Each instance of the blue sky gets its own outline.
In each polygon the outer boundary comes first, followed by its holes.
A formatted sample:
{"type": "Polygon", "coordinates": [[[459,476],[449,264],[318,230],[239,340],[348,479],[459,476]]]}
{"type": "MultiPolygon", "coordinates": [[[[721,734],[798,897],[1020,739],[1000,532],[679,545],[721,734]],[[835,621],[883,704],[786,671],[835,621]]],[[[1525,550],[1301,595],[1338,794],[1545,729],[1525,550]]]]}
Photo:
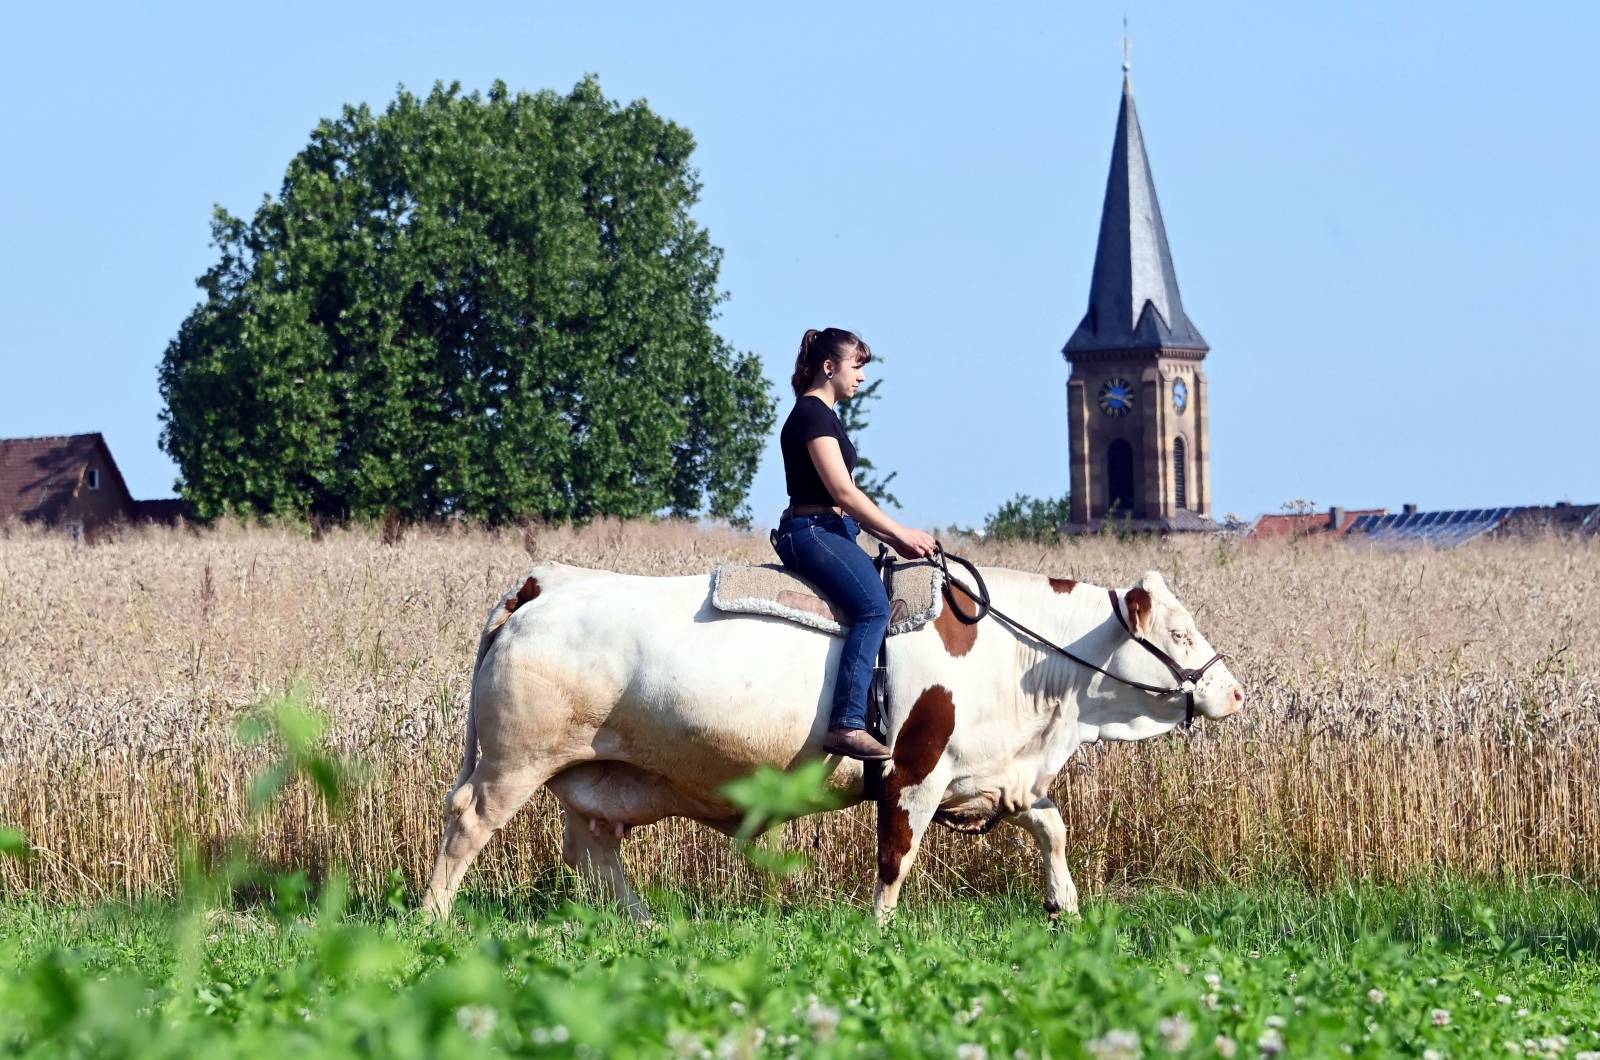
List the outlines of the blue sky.
{"type": "MultiPolygon", "coordinates": [[[[354,101],[383,106],[400,83],[423,92],[436,80],[564,91],[590,71],[614,99],[641,98],[694,132],[704,192],[698,215],[724,251],[722,335],[759,354],[786,410],[794,349],[807,326],[853,327],[884,357],[882,398],[859,447],[897,478],[903,520],[922,525],[975,524],[1015,492],[1057,496],[1067,490],[1064,341],[1083,314],[1120,87],[1121,16],[1131,18],[1134,89],[1187,310],[1210,343],[1214,510],[1253,515],[1300,496],[1325,504],[1445,507],[1599,500],[1591,324],[1600,278],[1600,79],[1593,57],[1600,5],[1379,4],[915,4],[475,5],[458,9],[390,2],[259,5],[24,5],[8,14],[0,120],[0,436],[104,431],[136,496],[169,495],[176,469],[159,450],[156,369],[165,345],[199,297],[192,281],[214,260],[207,227],[213,203],[246,215],[271,192],[317,120],[354,101]]],[[[775,435],[750,497],[759,521],[785,503],[775,435]]]]}

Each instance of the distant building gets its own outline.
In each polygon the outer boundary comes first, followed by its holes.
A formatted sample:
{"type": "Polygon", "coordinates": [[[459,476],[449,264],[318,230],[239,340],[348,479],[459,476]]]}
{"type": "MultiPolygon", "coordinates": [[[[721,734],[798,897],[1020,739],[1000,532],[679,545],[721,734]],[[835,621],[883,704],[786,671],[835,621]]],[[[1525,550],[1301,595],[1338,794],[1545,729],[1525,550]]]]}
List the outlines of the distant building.
{"type": "Polygon", "coordinates": [[[139,500],[133,499],[101,433],[68,436],[0,439],[0,524],[14,519],[63,529],[79,538],[112,524],[151,521],[172,523],[187,513],[181,499],[139,500]]]}
{"type": "Polygon", "coordinates": [[[1289,538],[1346,533],[1358,518],[1388,514],[1386,508],[1348,510],[1340,507],[1333,507],[1324,512],[1262,515],[1251,525],[1248,536],[1252,539],[1289,538]]]}
{"type": "Polygon", "coordinates": [[[1391,513],[1384,509],[1350,510],[1334,507],[1320,513],[1263,515],[1251,526],[1250,539],[1288,538],[1321,535],[1341,537],[1349,542],[1388,547],[1419,545],[1446,549],[1481,537],[1553,533],[1586,536],[1600,533],[1600,505],[1577,505],[1561,502],[1551,506],[1520,506],[1423,512],[1414,504],[1404,504],[1400,513],[1391,513]]]}
{"type": "Polygon", "coordinates": [[[1412,504],[1406,504],[1400,514],[1364,517],[1355,521],[1346,535],[1348,541],[1385,546],[1426,545],[1438,548],[1449,548],[1483,536],[1550,532],[1589,535],[1600,529],[1600,505],[1572,505],[1564,502],[1553,506],[1527,506],[1424,512],[1412,504]]]}
{"type": "Polygon", "coordinates": [[[1217,531],[1212,520],[1208,389],[1201,363],[1210,349],[1184,310],[1125,65],[1123,89],[1086,313],[1061,352],[1072,367],[1067,386],[1071,502],[1069,531],[1091,530],[1108,518],[1136,529],[1167,531],[1217,531]]]}

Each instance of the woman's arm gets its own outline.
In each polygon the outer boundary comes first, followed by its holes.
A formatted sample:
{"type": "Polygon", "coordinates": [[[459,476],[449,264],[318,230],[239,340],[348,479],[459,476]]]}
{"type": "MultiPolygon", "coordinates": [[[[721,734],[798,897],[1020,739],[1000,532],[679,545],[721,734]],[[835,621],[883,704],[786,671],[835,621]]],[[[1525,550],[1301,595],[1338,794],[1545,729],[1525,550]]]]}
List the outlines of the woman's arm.
{"type": "Polygon", "coordinates": [[[908,557],[933,554],[933,538],[923,531],[909,530],[882,511],[855,483],[844,461],[838,440],[831,436],[820,436],[807,440],[807,449],[821,480],[836,503],[859,522],[869,533],[891,545],[908,557]]]}

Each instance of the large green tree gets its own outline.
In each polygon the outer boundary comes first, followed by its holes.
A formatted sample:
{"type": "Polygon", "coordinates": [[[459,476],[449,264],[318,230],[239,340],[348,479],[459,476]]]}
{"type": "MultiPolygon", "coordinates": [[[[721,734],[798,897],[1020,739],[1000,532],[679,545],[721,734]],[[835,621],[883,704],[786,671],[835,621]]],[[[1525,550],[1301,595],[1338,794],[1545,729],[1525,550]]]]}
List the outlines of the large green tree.
{"type": "Polygon", "coordinates": [[[731,349],[713,330],[720,252],[689,214],[701,189],[690,163],[692,135],[638,101],[623,107],[606,99],[592,77],[566,95],[511,93],[499,82],[485,96],[439,85],[424,99],[402,90],[380,115],[360,105],[318,125],[308,146],[290,162],[279,196],[266,198],[248,223],[217,209],[212,228],[221,259],[197,282],[206,294],[166,350],[161,370],[163,448],[179,465],[181,492],[203,518],[229,511],[295,513],[341,518],[396,510],[409,518],[459,513],[489,520],[702,513],[743,520],[751,478],[776,411],[756,356],[731,349]]]}

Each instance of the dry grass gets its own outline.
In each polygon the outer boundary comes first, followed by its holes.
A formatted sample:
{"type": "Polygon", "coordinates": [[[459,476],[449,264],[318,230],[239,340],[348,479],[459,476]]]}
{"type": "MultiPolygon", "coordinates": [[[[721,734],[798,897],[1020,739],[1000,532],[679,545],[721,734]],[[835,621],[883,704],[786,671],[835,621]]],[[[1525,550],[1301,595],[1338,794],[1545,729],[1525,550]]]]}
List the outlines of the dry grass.
{"type": "MultiPolygon", "coordinates": [[[[1391,879],[1459,874],[1600,881],[1600,609],[1600,542],[1486,542],[1451,552],[1370,553],[1334,545],[1227,546],[1201,539],[1127,543],[1098,539],[1052,548],[950,543],[980,562],[1122,585],[1149,567],[1162,569],[1252,695],[1244,716],[1142,745],[1105,747],[1073,762],[1058,784],[1074,872],[1084,890],[1290,876],[1323,886],[1352,875],[1391,879]]],[[[235,719],[262,696],[308,676],[342,746],[371,767],[348,822],[328,822],[307,792],[295,791],[265,825],[259,853],[269,862],[316,866],[339,860],[370,884],[398,865],[417,881],[436,852],[442,794],[458,763],[470,663],[484,610],[537,556],[639,573],[690,574],[731,559],[768,560],[763,537],[675,525],[601,523],[583,530],[409,531],[387,546],[380,531],[335,531],[313,541],[297,530],[223,526],[199,534],[151,529],[91,548],[15,527],[0,535],[0,822],[21,828],[44,853],[30,863],[0,863],[0,884],[68,898],[171,890],[179,835],[217,843],[244,824],[247,780],[263,759],[232,740],[235,719]]],[[[683,821],[640,832],[628,855],[639,880],[756,887],[723,838],[683,821]]],[[[1004,885],[1033,873],[1033,855],[1008,828],[981,840],[936,833],[920,861],[917,886],[945,893],[1004,885]]],[[[792,886],[860,898],[871,875],[871,810],[791,824],[789,838],[814,856],[818,867],[792,886]]],[[[549,875],[558,847],[554,804],[543,794],[489,848],[470,877],[478,888],[506,889],[549,875]]]]}

